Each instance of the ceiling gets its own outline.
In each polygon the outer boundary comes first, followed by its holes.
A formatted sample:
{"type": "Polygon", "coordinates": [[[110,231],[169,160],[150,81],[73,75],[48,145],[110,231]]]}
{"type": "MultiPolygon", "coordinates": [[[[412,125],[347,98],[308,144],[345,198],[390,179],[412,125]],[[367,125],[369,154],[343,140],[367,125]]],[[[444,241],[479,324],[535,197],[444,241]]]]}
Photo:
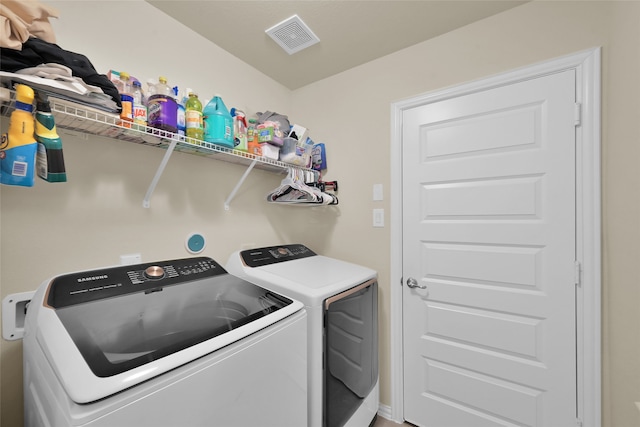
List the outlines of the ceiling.
{"type": "Polygon", "coordinates": [[[522,4],[529,0],[371,0],[367,1],[347,0],[250,1],[246,0],[145,0],[150,4],[182,23],[238,58],[291,89],[296,89],[391,53],[440,35],[522,4]],[[320,42],[292,55],[288,54],[264,31],[296,13],[319,38],[320,42]]]}

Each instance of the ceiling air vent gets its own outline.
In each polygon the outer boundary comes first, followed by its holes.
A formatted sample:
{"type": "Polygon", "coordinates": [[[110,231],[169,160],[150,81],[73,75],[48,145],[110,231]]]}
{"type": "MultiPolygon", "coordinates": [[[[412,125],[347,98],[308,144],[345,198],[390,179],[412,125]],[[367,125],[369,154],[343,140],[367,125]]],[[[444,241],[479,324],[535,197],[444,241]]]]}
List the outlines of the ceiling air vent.
{"type": "Polygon", "coordinates": [[[264,31],[290,55],[295,53],[319,42],[319,39],[311,30],[297,15],[293,16],[264,31]]]}

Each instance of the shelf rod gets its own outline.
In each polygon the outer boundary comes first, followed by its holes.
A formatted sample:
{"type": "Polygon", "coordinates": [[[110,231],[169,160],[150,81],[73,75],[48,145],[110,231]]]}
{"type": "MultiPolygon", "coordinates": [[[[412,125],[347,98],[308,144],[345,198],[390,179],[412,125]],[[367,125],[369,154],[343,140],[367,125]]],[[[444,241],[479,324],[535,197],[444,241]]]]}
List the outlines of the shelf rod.
{"type": "Polygon", "coordinates": [[[150,198],[157,185],[158,182],[178,142],[176,139],[173,139],[170,144],[166,151],[164,156],[146,193],[143,202],[143,207],[148,208],[150,207],[150,198]]]}
{"type": "Polygon", "coordinates": [[[230,207],[230,203],[233,199],[241,186],[244,182],[251,171],[256,164],[258,159],[254,159],[248,167],[241,178],[227,198],[224,203],[224,209],[229,211],[230,207]]]}

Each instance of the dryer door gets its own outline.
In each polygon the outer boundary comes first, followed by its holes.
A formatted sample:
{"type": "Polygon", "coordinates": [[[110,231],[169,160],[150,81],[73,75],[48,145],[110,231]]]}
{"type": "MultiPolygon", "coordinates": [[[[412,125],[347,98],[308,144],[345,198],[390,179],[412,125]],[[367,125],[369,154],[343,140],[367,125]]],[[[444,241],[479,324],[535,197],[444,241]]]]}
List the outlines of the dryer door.
{"type": "Polygon", "coordinates": [[[324,426],[338,427],[344,425],[356,411],[375,386],[378,376],[378,311],[377,282],[375,278],[327,299],[324,304],[325,318],[324,353],[324,426]]]}

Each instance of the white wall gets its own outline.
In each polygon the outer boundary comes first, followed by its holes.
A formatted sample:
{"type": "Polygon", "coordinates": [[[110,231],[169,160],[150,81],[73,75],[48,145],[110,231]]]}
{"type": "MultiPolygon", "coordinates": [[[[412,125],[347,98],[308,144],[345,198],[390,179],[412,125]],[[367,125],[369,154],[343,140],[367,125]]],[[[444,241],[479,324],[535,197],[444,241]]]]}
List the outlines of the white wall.
{"type": "MultiPolygon", "coordinates": [[[[190,86],[206,97],[220,91],[229,107],[241,102],[251,111],[271,108],[310,128],[315,141],[328,144],[329,170],[326,178],[340,180],[340,206],[327,209],[294,209],[262,203],[264,194],[279,183],[281,176],[254,170],[227,212],[222,209],[223,200],[244,170],[237,166],[176,153],[151,200],[151,210],[141,208],[142,198],[164,151],[111,140],[64,137],[69,183],[60,186],[39,181],[33,189],[0,187],[1,262],[0,271],[1,296],[32,289],[49,275],[117,262],[121,253],[140,252],[146,260],[186,256],[182,241],[190,231],[199,230],[210,240],[204,254],[222,261],[244,242],[264,245],[282,242],[301,242],[324,254],[363,264],[380,273],[381,345],[381,402],[390,404],[389,331],[389,288],[397,280],[389,277],[389,250],[390,106],[394,101],[593,47],[603,46],[603,263],[603,425],[607,427],[640,426],[640,415],[632,402],[640,400],[640,321],[639,298],[640,184],[639,105],[640,85],[640,2],[595,1],[535,1],[292,92],[140,2],[67,2],[49,2],[62,12],[56,30],[61,47],[86,54],[101,72],[121,68],[143,79],[165,73],[172,84],[190,86]],[[195,69],[163,54],[180,52],[187,43],[195,43],[204,67],[195,69]],[[125,23],[136,36],[131,50],[125,49],[114,34],[116,22],[125,23]],[[386,228],[371,228],[373,207],[387,212],[386,228]],[[370,195],[373,183],[384,183],[385,201],[375,203],[370,195]],[[100,17],[89,22],[87,15],[100,17]]],[[[21,425],[21,344],[1,342],[2,425],[21,425]]]]}
{"type": "MultiPolygon", "coordinates": [[[[35,289],[42,281],[56,274],[118,263],[120,254],[141,253],[143,261],[191,256],[184,248],[185,237],[194,230],[202,233],[208,240],[204,254],[224,264],[231,253],[245,244],[263,246],[284,243],[303,243],[324,254],[339,214],[339,206],[309,209],[269,204],[263,201],[267,193],[278,186],[285,175],[254,169],[233,200],[229,211],[224,210],[223,203],[246,169],[241,166],[179,153],[174,153],[151,199],[151,209],[141,207],[144,195],[165,152],[159,149],[100,137],[73,137],[61,130],[68,182],[54,185],[38,179],[34,188],[0,187],[1,260],[0,271],[1,296],[35,289]]],[[[269,110],[288,114],[291,120],[298,119],[290,108],[292,92],[199,36],[142,1],[52,1],[47,3],[59,9],[60,18],[53,21],[58,45],[65,49],[86,55],[101,74],[113,69],[127,71],[143,81],[165,75],[171,84],[195,89],[203,99],[220,92],[228,107],[241,106],[252,112],[269,110]],[[119,28],[128,29],[126,33],[118,33],[119,28]]],[[[22,425],[22,343],[0,340],[2,426],[22,425]]],[[[7,120],[3,120],[1,128],[7,130],[7,120]]]]}
{"type": "MultiPolygon", "coordinates": [[[[603,313],[603,425],[613,427],[640,426],[640,415],[633,402],[640,401],[640,305],[640,275],[636,266],[640,257],[640,183],[639,104],[637,100],[640,93],[640,2],[594,1],[534,1],[300,89],[294,92],[293,108],[310,128],[321,133],[331,144],[330,166],[342,177],[351,177],[341,189],[342,199],[358,203],[343,206],[341,212],[345,220],[337,224],[331,250],[346,255],[354,246],[353,242],[375,249],[357,255],[357,261],[372,260],[383,278],[389,276],[389,228],[372,230],[359,224],[370,224],[372,207],[382,207],[389,213],[389,197],[383,202],[371,202],[371,185],[379,181],[389,188],[390,106],[392,102],[602,45],[603,69],[603,238],[604,242],[603,313]]],[[[389,339],[389,312],[390,292],[388,286],[381,286],[382,317],[381,322],[381,402],[390,404],[389,339]]],[[[388,278],[392,287],[400,278],[388,278]]]]}

